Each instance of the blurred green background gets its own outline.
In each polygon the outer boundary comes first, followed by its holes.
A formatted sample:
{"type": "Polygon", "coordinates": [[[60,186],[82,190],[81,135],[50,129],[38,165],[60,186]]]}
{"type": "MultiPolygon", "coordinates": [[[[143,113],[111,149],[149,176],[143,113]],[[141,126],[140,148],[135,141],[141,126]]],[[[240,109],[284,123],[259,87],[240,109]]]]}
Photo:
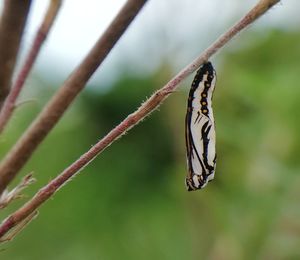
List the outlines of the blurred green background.
{"type": "MultiPolygon", "coordinates": [[[[184,181],[186,169],[184,134],[184,122],[187,94],[192,77],[185,81],[179,89],[152,115],[107,149],[41,208],[39,216],[10,243],[1,245],[0,259],[26,260],[41,259],[75,260],[80,259],[287,259],[300,259],[300,210],[299,205],[300,187],[299,164],[300,148],[300,90],[299,86],[300,34],[298,30],[266,29],[259,32],[253,30],[243,33],[229,49],[225,49],[213,60],[218,78],[214,99],[214,108],[217,132],[217,169],[215,179],[203,190],[189,193],[185,190],[184,181]]],[[[0,213],[0,218],[4,218],[88,149],[130,113],[134,111],[151,93],[170,79],[175,74],[170,57],[162,59],[153,72],[141,75],[120,66],[120,76],[109,86],[95,85],[83,92],[30,160],[15,183],[25,174],[33,170],[38,181],[25,191],[27,198],[16,202],[0,213]],[[91,89],[102,87],[107,90],[98,92],[91,89]]],[[[1,157],[11,147],[54,92],[51,81],[42,81],[37,73],[32,76],[38,86],[34,93],[35,101],[18,108],[14,117],[0,141],[1,157]]]]}

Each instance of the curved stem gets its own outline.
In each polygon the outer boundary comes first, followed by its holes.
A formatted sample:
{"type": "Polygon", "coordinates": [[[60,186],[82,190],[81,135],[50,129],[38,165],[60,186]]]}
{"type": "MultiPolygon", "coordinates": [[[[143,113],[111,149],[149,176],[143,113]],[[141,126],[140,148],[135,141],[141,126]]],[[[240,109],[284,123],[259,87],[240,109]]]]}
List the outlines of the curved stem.
{"type": "Polygon", "coordinates": [[[54,179],[36,193],[34,197],[23,206],[3,221],[0,227],[0,237],[4,235],[16,225],[25,219],[36,210],[72,177],[73,177],[89,163],[100,153],[111,144],[120,137],[127,131],[147,116],[161,104],[165,98],[173,92],[181,81],[191,73],[197,69],[200,65],[214,54],[239,32],[254,21],[280,0],[262,0],[237,23],[219,38],[196,59],[179,73],[161,89],[155,93],[133,113],[130,115],[89,150],[54,179]]]}

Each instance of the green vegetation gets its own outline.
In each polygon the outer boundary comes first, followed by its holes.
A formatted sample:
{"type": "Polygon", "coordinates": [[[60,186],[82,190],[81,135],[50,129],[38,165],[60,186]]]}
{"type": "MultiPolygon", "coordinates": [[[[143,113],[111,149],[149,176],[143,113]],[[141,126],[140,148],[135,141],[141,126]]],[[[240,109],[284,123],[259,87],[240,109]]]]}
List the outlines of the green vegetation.
{"type": "MultiPolygon", "coordinates": [[[[245,48],[224,54],[220,63],[216,65],[218,79],[214,100],[214,104],[217,132],[217,146],[218,156],[216,178],[203,190],[190,193],[185,191],[184,182],[186,167],[184,140],[184,119],[186,106],[187,88],[174,93],[159,110],[110,147],[70,183],[62,188],[54,198],[41,208],[39,217],[35,220],[11,243],[1,246],[6,249],[0,252],[0,258],[13,260],[52,259],[60,260],[105,259],[246,259],[300,259],[300,210],[298,200],[300,196],[299,158],[300,154],[300,89],[299,85],[300,35],[278,31],[263,35],[250,35],[252,44],[245,48]]],[[[137,107],[143,99],[164,83],[170,76],[161,72],[149,78],[138,78],[127,74],[105,94],[86,91],[41,146],[22,172],[27,173],[33,169],[38,182],[25,192],[32,195],[35,190],[57,174],[137,107]]],[[[19,110],[1,142],[1,155],[20,134],[38,110],[37,106],[27,105],[19,110]]],[[[14,208],[22,205],[23,200],[15,203],[14,208]]],[[[1,213],[1,218],[8,213],[9,209],[1,213]]]]}

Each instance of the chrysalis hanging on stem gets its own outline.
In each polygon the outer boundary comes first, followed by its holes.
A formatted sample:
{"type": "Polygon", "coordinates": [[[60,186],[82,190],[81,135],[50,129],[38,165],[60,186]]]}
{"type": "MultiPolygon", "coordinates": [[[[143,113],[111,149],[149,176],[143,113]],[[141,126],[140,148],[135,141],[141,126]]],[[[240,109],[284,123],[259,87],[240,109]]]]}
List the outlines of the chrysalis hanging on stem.
{"type": "Polygon", "coordinates": [[[187,153],[187,157],[188,173],[186,179],[186,186],[188,191],[191,191],[203,188],[207,185],[208,182],[214,178],[216,163],[216,145],[215,126],[212,105],[212,98],[216,80],[216,73],[211,63],[208,62],[203,64],[197,72],[190,89],[188,100],[185,124],[185,133],[187,153]]]}

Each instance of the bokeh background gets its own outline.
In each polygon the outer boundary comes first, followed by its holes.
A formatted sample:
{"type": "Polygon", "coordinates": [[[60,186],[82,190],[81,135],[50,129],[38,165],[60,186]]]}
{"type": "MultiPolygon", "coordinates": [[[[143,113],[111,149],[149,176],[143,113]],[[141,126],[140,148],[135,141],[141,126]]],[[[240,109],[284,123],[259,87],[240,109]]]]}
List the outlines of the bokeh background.
{"type": "MultiPolygon", "coordinates": [[[[66,185],[40,209],[40,215],[10,243],[1,245],[0,259],[20,260],[45,259],[67,260],[128,259],[300,259],[300,210],[299,206],[300,188],[300,120],[300,88],[299,84],[300,66],[299,0],[281,2],[247,30],[239,35],[211,60],[216,68],[218,79],[214,99],[214,107],[217,132],[217,150],[218,156],[216,178],[204,190],[188,193],[184,186],[186,167],[184,135],[184,122],[187,95],[192,76],[154,113],[102,153],[71,182],[66,185]]],[[[0,217],[4,218],[88,149],[166,82],[255,4],[255,0],[169,1],[150,0],[84,90],[24,168],[15,183],[26,173],[33,171],[38,181],[25,191],[27,198],[18,201],[0,213],[0,217]]],[[[0,139],[0,153],[2,157],[24,131],[49,99],[78,64],[125,1],[66,1],[22,94],[20,101],[30,101],[19,107],[5,132],[0,139]]],[[[34,1],[25,35],[19,64],[21,64],[47,5],[47,1],[34,1]]]]}

